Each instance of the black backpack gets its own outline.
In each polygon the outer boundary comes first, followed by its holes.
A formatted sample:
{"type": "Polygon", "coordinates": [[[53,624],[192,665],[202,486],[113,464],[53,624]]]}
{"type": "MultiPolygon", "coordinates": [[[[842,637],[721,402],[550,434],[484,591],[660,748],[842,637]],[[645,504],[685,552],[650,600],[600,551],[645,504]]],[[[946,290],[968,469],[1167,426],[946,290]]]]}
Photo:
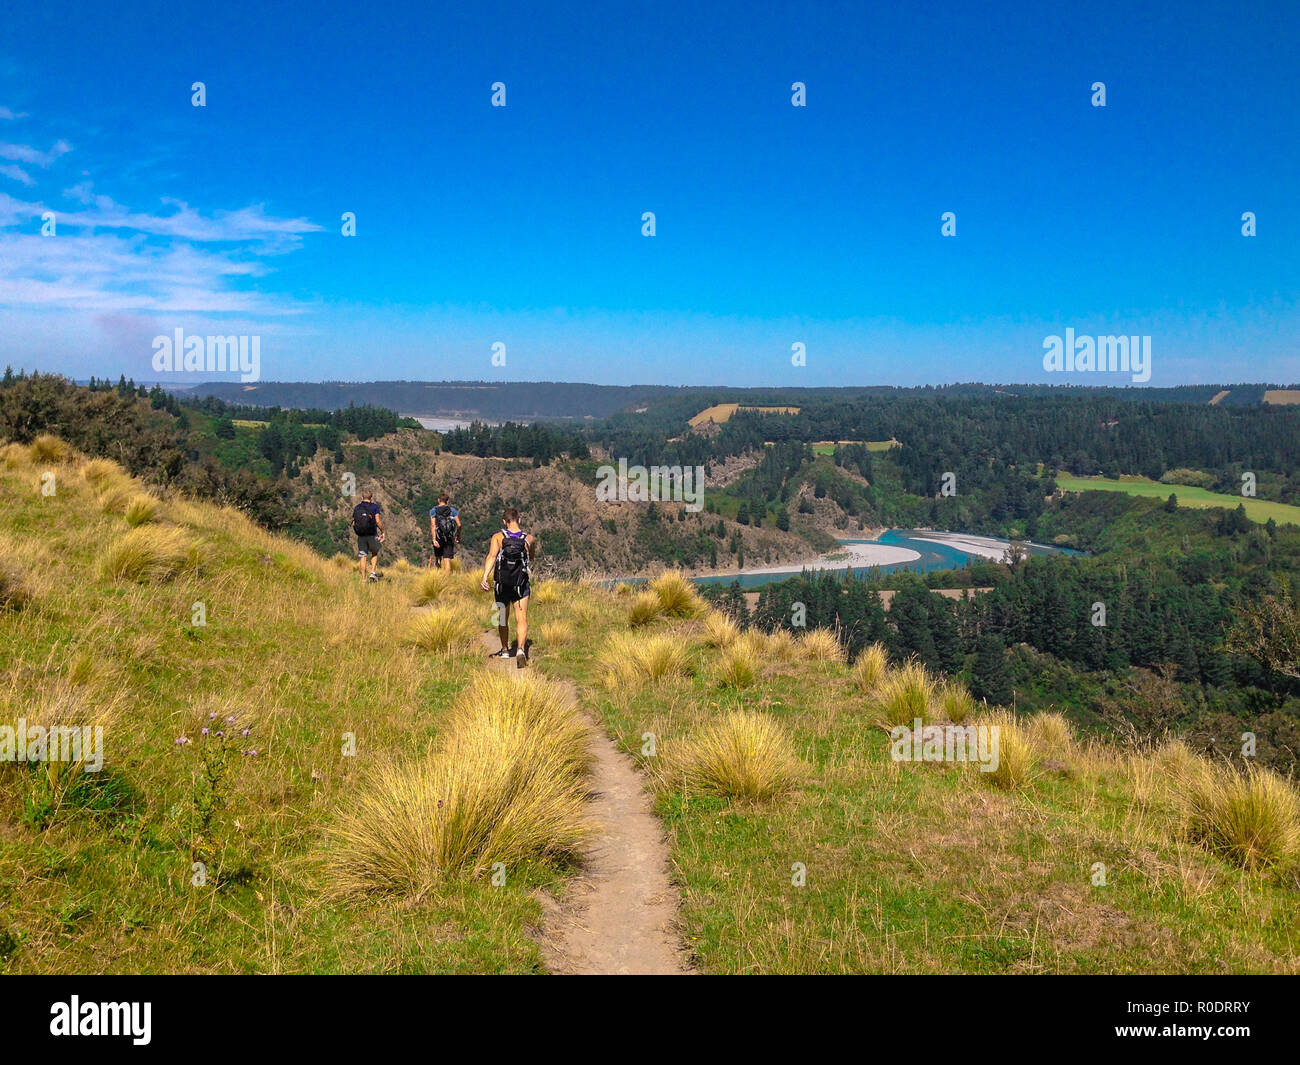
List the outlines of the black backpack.
{"type": "Polygon", "coordinates": [[[528,553],[525,535],[514,537],[507,533],[503,533],[503,540],[497,561],[497,582],[504,587],[519,588],[527,577],[529,572],[528,553]]]}
{"type": "Polygon", "coordinates": [[[372,504],[362,502],[355,506],[352,513],[352,523],[355,534],[359,536],[372,536],[378,531],[374,513],[370,508],[372,504]]]}
{"type": "Polygon", "coordinates": [[[451,511],[451,507],[446,505],[439,505],[435,510],[435,525],[439,543],[445,545],[456,542],[456,520],[451,511]]]}

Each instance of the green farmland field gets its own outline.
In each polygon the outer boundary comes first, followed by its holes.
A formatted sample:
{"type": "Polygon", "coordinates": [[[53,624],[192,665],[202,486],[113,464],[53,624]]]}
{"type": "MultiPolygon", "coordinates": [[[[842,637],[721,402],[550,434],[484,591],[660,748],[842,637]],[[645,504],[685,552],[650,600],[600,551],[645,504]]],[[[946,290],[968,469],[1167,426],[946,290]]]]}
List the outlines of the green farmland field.
{"type": "Polygon", "coordinates": [[[1165,484],[1137,476],[1127,475],[1114,480],[1099,476],[1079,477],[1061,474],[1056,477],[1058,487],[1066,491],[1116,491],[1148,497],[1165,499],[1172,493],[1176,495],[1179,505],[1199,508],[1222,507],[1235,509],[1238,504],[1244,504],[1247,516],[1254,522],[1265,523],[1270,517],[1279,523],[1300,524],[1300,507],[1256,498],[1239,497],[1190,486],[1165,484]]]}

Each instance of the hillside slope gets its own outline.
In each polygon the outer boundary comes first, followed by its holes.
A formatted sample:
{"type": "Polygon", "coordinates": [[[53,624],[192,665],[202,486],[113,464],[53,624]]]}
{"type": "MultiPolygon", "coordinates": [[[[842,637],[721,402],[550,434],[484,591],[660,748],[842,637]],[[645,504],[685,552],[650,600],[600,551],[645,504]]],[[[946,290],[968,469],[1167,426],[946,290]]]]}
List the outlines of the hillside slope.
{"type": "MultiPolygon", "coordinates": [[[[465,730],[483,668],[479,637],[492,626],[490,606],[466,578],[441,579],[399,566],[376,586],[219,506],[151,495],[141,485],[46,438],[0,449],[1,527],[14,548],[0,588],[0,721],[104,725],[104,767],[98,774],[44,764],[0,763],[0,964],[6,972],[531,972],[545,969],[531,932],[545,921],[537,892],[565,895],[572,825],[493,875],[498,838],[445,868],[419,862],[461,811],[437,751],[475,751],[465,730]]],[[[841,662],[834,639],[736,632],[670,579],[641,596],[570,583],[539,582],[532,604],[536,674],[562,679],[644,771],[669,838],[683,940],[703,972],[977,972],[1296,971],[1298,814],[1294,789],[1270,774],[1224,777],[1177,745],[1150,750],[1081,743],[1058,718],[998,718],[951,689],[930,690],[916,707],[927,720],[970,719],[1001,726],[1006,772],[985,775],[969,764],[897,762],[884,724],[913,705],[897,686],[914,675],[890,663],[872,680],[841,662]],[[1219,814],[1209,782],[1246,781],[1251,837],[1244,845],[1219,814]],[[700,758],[717,734],[735,739],[712,764],[700,758]]],[[[562,724],[567,712],[542,685],[537,697],[562,724]]],[[[537,774],[580,771],[571,753],[537,774]]]]}

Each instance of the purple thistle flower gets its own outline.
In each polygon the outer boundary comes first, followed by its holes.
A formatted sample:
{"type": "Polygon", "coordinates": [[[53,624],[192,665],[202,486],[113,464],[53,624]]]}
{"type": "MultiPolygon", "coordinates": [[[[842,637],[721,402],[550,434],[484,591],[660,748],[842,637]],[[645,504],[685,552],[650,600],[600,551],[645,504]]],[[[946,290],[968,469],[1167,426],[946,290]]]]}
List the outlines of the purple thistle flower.
{"type": "Polygon", "coordinates": [[[227,717],[226,721],[228,722],[226,723],[232,723],[236,720],[235,719],[233,715],[227,717]]]}
{"type": "Polygon", "coordinates": [[[217,712],[214,711],[209,713],[208,718],[210,720],[217,718],[217,712]]]}
{"type": "Polygon", "coordinates": [[[249,735],[251,730],[248,728],[242,729],[241,735],[245,737],[249,735]]]}
{"type": "Polygon", "coordinates": [[[207,727],[201,728],[201,735],[208,735],[210,731],[207,727]]]}
{"type": "Polygon", "coordinates": [[[220,731],[218,731],[214,734],[218,737],[224,737],[224,732],[220,731]]]}

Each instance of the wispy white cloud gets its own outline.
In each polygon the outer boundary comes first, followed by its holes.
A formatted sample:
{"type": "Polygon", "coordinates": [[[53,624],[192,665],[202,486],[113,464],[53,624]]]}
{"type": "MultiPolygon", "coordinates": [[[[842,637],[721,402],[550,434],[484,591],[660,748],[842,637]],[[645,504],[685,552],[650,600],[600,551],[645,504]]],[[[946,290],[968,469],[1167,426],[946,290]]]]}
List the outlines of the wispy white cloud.
{"type": "Polygon", "coordinates": [[[27,117],[27,113],[23,112],[17,113],[5,106],[0,106],[0,120],[15,120],[27,117]]]}
{"type": "Polygon", "coordinates": [[[42,151],[28,145],[0,142],[0,158],[2,158],[47,168],[60,157],[72,151],[71,145],[61,139],[47,151],[42,151]]]}
{"type": "Polygon", "coordinates": [[[30,187],[35,185],[35,180],[25,171],[20,167],[14,164],[4,164],[0,166],[0,175],[4,176],[19,182],[24,185],[30,187]]]}

